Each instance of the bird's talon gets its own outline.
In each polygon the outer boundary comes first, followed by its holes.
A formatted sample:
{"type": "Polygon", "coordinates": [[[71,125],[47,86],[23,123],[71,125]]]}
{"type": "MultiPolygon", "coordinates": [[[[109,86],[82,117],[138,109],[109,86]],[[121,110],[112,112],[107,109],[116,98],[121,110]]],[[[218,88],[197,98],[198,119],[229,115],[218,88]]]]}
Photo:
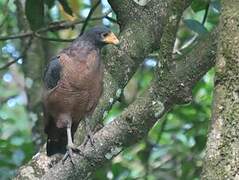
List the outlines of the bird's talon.
{"type": "Polygon", "coordinates": [[[64,164],[68,157],[69,157],[72,164],[74,165],[74,163],[72,159],[72,155],[69,151],[68,149],[67,151],[62,159],[62,164],[64,164]],[[71,155],[70,156],[70,154],[71,154],[71,155]]]}
{"type": "Polygon", "coordinates": [[[84,148],[89,140],[91,145],[94,149],[95,148],[94,144],[95,142],[93,136],[93,134],[89,133],[85,138],[82,144],[83,144],[84,148]]]}
{"type": "Polygon", "coordinates": [[[68,156],[68,153],[66,152],[61,161],[62,163],[63,164],[64,164],[68,156]]]}
{"type": "Polygon", "coordinates": [[[73,160],[73,152],[78,154],[89,161],[90,161],[90,158],[85,155],[80,148],[75,146],[76,145],[71,146],[71,145],[66,146],[68,147],[68,149],[63,158],[62,159],[62,164],[64,164],[64,163],[69,156],[71,162],[73,165],[74,167],[75,165],[75,164],[73,160]]]}
{"type": "Polygon", "coordinates": [[[88,135],[88,137],[90,141],[91,146],[94,148],[95,148],[94,144],[95,142],[94,137],[93,139],[92,135],[88,135]]]}
{"type": "Polygon", "coordinates": [[[73,155],[73,152],[79,153],[81,156],[82,154],[79,148],[77,148],[73,143],[72,145],[68,145],[67,147],[67,151],[62,159],[62,164],[64,164],[64,163],[69,156],[71,162],[73,165],[74,166],[75,165],[73,161],[73,157],[72,159],[73,155]]]}

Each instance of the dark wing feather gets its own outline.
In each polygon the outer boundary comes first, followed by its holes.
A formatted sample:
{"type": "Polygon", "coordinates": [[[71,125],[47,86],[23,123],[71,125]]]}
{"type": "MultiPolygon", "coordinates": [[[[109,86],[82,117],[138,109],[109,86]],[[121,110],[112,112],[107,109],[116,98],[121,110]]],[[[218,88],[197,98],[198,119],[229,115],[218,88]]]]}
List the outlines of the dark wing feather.
{"type": "Polygon", "coordinates": [[[61,70],[62,68],[60,63],[58,57],[56,57],[52,59],[47,66],[44,72],[43,80],[46,88],[49,89],[50,89],[54,88],[57,84],[58,80],[59,82],[61,70]]]}

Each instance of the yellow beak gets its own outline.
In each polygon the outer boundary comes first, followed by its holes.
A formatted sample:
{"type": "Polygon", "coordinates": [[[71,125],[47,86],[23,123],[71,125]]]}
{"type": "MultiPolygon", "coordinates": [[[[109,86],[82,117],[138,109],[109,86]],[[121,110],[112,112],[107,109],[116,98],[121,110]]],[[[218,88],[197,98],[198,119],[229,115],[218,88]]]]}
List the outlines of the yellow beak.
{"type": "Polygon", "coordinates": [[[118,39],[113,32],[110,32],[103,40],[104,42],[108,44],[112,44],[116,45],[119,44],[119,40],[118,39]]]}

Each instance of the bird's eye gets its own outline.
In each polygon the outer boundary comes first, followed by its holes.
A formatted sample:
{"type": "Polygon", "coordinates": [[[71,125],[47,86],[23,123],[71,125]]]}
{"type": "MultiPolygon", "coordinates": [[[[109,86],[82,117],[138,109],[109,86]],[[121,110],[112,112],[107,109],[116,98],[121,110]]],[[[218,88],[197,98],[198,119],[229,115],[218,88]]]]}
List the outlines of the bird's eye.
{"type": "Polygon", "coordinates": [[[108,36],[109,33],[102,33],[102,37],[104,38],[108,36]]]}

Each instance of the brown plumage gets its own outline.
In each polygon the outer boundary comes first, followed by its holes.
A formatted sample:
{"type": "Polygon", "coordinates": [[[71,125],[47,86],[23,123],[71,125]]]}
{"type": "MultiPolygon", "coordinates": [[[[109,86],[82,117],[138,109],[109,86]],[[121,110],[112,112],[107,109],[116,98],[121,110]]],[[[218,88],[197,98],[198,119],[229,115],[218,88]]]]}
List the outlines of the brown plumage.
{"type": "Polygon", "coordinates": [[[118,40],[110,30],[106,28],[93,28],[76,39],[70,46],[59,53],[57,57],[53,58],[49,63],[44,74],[44,91],[43,96],[45,127],[45,131],[48,136],[47,145],[47,153],[49,156],[57,153],[64,153],[68,150],[67,155],[71,155],[72,151],[76,149],[72,139],[80,121],[85,120],[86,122],[86,129],[90,136],[90,131],[88,122],[95,108],[102,93],[103,83],[103,64],[100,58],[100,48],[109,43],[117,44],[118,40]]]}

